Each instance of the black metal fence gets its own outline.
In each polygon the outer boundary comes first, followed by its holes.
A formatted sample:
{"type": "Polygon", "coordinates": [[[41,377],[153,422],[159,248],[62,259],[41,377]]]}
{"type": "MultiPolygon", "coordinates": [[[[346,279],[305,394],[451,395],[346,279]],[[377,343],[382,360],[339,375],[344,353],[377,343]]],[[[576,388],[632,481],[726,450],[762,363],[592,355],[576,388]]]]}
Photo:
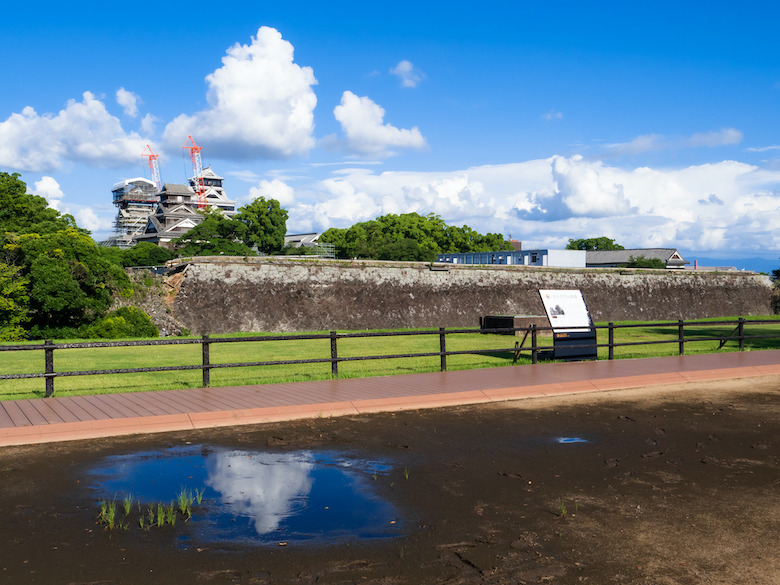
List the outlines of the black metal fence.
{"type": "MultiPolygon", "coordinates": [[[[339,333],[335,331],[319,334],[301,334],[223,338],[212,338],[208,335],[187,339],[180,338],[132,341],[56,343],[48,339],[40,344],[0,345],[0,352],[15,351],[44,351],[44,373],[0,374],[0,380],[39,378],[45,378],[45,397],[53,396],[55,378],[60,377],[190,370],[202,370],[202,387],[210,387],[210,370],[225,368],[330,363],[332,377],[338,377],[340,362],[405,358],[440,357],[440,371],[446,371],[448,356],[508,353],[516,364],[521,355],[528,354],[532,363],[537,363],[540,358],[550,354],[551,346],[538,344],[540,334],[553,328],[532,326],[525,328],[478,329],[474,328],[443,328],[428,330],[339,333]],[[75,371],[54,371],[54,350],[137,346],[186,345],[201,344],[201,364],[75,371]],[[210,363],[210,348],[213,344],[302,340],[330,340],[330,356],[319,358],[223,363],[210,363]],[[354,356],[339,356],[338,340],[342,339],[399,336],[439,336],[439,352],[354,356]],[[464,333],[523,334],[523,339],[510,348],[473,349],[452,351],[447,349],[447,336],[464,333]]],[[[608,348],[607,359],[615,359],[615,348],[646,345],[677,344],[679,355],[684,355],[686,342],[719,341],[719,350],[729,341],[737,341],[740,351],[745,350],[745,342],[763,339],[780,339],[780,332],[759,335],[745,335],[745,325],[775,325],[780,330],[780,320],[748,320],[740,318],[735,321],[675,321],[662,323],[610,324],[595,327],[607,332],[607,343],[598,343],[597,348],[608,348]],[[615,331],[629,328],[673,328],[677,334],[668,339],[645,341],[615,342],[615,331]],[[686,337],[686,327],[714,327],[735,327],[729,334],[686,337]]]]}

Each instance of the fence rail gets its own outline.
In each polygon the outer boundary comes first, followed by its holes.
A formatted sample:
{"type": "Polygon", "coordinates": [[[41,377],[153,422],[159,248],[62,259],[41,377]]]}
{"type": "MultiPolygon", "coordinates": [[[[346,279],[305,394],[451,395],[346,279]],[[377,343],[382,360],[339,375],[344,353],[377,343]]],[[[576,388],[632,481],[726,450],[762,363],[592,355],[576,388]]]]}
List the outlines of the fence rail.
{"type": "MultiPolygon", "coordinates": [[[[53,396],[55,378],[62,377],[172,371],[202,370],[202,387],[210,387],[210,373],[213,369],[304,364],[330,363],[332,376],[339,377],[339,363],[372,360],[432,357],[440,357],[440,371],[446,371],[448,356],[510,353],[515,364],[521,355],[528,354],[532,363],[537,363],[543,352],[549,352],[551,345],[539,345],[539,334],[554,328],[533,326],[523,328],[441,328],[429,330],[349,332],[341,333],[334,331],[327,333],[214,338],[204,334],[201,338],[92,342],[54,343],[51,339],[38,344],[0,345],[0,352],[17,351],[44,351],[44,372],[17,374],[0,374],[0,380],[45,378],[45,397],[53,396]],[[54,371],[54,350],[141,346],[187,345],[201,344],[201,364],[73,371],[54,371]],[[330,357],[221,363],[210,363],[210,349],[213,344],[242,343],[317,339],[330,341],[330,357]],[[439,336],[439,352],[352,356],[339,356],[338,341],[344,339],[401,336],[439,336]],[[524,334],[523,340],[510,348],[447,350],[447,336],[465,333],[524,334]],[[525,342],[529,337],[530,345],[526,347],[525,342]]],[[[615,348],[647,345],[678,344],[678,355],[684,355],[686,343],[706,341],[720,341],[719,350],[729,341],[738,341],[740,351],[745,351],[745,340],[780,339],[780,333],[765,335],[745,335],[745,325],[777,325],[780,330],[780,320],[748,320],[740,317],[738,320],[700,321],[674,321],[658,323],[614,324],[595,326],[596,330],[607,331],[607,343],[597,343],[596,348],[608,348],[607,360],[615,359],[615,348]],[[676,328],[676,334],[669,339],[644,341],[615,342],[616,330],[631,328],[676,328]],[[686,327],[709,327],[733,326],[734,330],[727,335],[685,337],[686,327]]],[[[567,345],[568,348],[593,347],[584,345],[567,345]]]]}

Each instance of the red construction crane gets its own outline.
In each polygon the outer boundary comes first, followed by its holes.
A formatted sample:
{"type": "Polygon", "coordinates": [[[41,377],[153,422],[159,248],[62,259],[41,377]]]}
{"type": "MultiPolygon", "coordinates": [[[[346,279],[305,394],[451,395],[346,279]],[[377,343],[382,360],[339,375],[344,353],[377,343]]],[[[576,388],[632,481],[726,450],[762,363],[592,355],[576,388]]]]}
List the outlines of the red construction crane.
{"type": "Polygon", "coordinates": [[[145,146],[148,151],[148,155],[145,151],[141,156],[148,157],[148,161],[150,169],[153,182],[156,184],[156,192],[159,193],[162,188],[161,178],[158,161],[159,155],[154,153],[149,145],[145,146]]]}
{"type": "Polygon", "coordinates": [[[182,148],[189,150],[192,163],[195,183],[194,188],[197,198],[198,208],[202,209],[206,207],[206,187],[204,183],[202,163],[200,154],[202,147],[196,144],[192,136],[188,136],[188,139],[185,143],[182,148]]]}

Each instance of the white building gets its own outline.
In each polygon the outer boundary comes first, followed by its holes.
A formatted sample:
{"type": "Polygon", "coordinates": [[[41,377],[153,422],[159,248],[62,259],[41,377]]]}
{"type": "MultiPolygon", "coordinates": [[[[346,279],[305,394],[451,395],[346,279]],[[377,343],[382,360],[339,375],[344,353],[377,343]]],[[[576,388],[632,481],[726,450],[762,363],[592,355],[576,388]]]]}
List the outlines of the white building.
{"type": "Polygon", "coordinates": [[[453,253],[439,254],[436,261],[455,264],[486,265],[496,264],[503,265],[538,266],[577,268],[584,268],[586,264],[586,252],[581,250],[557,250],[540,249],[536,250],[520,250],[485,252],[463,253],[453,253]]]}

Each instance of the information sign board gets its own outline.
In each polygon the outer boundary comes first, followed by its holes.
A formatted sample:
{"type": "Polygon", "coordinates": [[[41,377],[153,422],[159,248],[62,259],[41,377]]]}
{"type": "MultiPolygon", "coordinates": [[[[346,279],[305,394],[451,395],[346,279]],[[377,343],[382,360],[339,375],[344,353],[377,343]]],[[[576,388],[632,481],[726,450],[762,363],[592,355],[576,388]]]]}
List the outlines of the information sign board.
{"type": "Polygon", "coordinates": [[[591,329],[593,324],[580,290],[539,290],[540,295],[551,326],[555,332],[574,331],[587,331],[591,329]]]}
{"type": "Polygon", "coordinates": [[[539,292],[553,331],[553,357],[557,359],[572,360],[597,359],[597,348],[596,331],[586,306],[580,290],[540,290],[539,292]]]}

